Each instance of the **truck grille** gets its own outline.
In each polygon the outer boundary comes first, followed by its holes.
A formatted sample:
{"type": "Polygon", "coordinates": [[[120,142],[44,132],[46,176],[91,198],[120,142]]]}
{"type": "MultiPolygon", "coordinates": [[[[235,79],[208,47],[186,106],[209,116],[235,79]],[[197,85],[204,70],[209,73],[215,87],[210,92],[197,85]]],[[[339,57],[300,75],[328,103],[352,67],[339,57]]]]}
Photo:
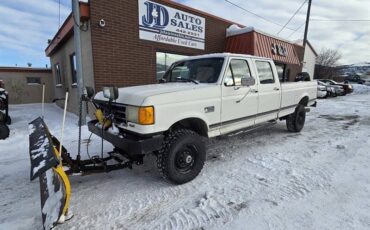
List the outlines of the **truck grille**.
{"type": "Polygon", "coordinates": [[[126,106],[122,104],[112,103],[112,104],[109,109],[109,107],[107,102],[95,102],[98,106],[103,112],[105,116],[107,116],[111,114],[113,114],[113,122],[117,124],[118,125],[122,125],[126,126],[127,125],[126,112],[126,106]]]}

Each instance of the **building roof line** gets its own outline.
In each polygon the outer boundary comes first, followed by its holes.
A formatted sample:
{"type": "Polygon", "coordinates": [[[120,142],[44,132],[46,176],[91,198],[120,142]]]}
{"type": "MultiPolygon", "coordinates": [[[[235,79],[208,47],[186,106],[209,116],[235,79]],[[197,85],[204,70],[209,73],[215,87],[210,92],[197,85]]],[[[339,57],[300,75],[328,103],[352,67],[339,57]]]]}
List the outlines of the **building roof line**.
{"type": "Polygon", "coordinates": [[[24,67],[11,67],[3,66],[1,67],[0,68],[0,72],[50,72],[53,71],[49,68],[40,68],[24,67]]]}
{"type": "Polygon", "coordinates": [[[310,42],[307,40],[307,43],[310,47],[313,52],[316,56],[316,57],[319,56],[318,54],[310,42]]]}
{"type": "Polygon", "coordinates": [[[68,37],[66,36],[71,35],[72,32],[73,34],[73,27],[74,23],[72,13],[70,13],[68,17],[66,19],[53,38],[50,42],[45,50],[46,56],[48,56],[48,57],[54,52],[56,48],[58,48],[62,41],[63,41],[68,37]]]}

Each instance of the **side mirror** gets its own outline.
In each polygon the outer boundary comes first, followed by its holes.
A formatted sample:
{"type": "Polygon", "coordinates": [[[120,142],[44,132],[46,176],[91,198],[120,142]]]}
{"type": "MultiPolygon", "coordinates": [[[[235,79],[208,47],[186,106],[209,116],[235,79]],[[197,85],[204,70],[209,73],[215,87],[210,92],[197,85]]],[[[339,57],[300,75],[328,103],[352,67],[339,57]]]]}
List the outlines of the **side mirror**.
{"type": "Polygon", "coordinates": [[[113,101],[117,99],[119,95],[118,88],[116,87],[104,87],[103,89],[103,93],[104,97],[110,100],[111,101],[113,101]]]}
{"type": "Polygon", "coordinates": [[[254,78],[252,77],[242,77],[241,80],[241,85],[244,86],[248,87],[251,86],[255,85],[256,82],[254,78]]]}

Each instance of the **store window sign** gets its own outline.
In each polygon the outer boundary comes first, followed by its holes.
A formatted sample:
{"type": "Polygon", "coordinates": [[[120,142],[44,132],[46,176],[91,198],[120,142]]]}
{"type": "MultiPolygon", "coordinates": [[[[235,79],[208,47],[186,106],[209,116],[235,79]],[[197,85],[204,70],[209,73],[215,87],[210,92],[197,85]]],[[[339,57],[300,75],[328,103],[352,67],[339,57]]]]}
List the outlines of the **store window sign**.
{"type": "Polygon", "coordinates": [[[138,0],[139,4],[139,33],[140,39],[175,45],[180,46],[204,50],[205,46],[205,18],[204,18],[185,12],[153,2],[145,0],[138,0]]]}
{"type": "Polygon", "coordinates": [[[273,54],[286,57],[287,55],[288,57],[288,52],[287,48],[282,45],[281,45],[274,43],[272,45],[272,50],[273,54]]]}

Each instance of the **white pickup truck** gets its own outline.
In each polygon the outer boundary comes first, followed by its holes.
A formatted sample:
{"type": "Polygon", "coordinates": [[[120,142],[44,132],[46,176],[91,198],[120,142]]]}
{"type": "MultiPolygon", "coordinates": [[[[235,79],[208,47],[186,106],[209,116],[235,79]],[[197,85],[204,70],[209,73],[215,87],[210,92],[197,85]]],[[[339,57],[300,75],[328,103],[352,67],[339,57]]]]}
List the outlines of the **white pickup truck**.
{"type": "Polygon", "coordinates": [[[121,88],[115,91],[110,88],[106,88],[94,97],[94,102],[112,122],[115,132],[106,127],[103,131],[97,120],[89,122],[89,130],[102,137],[113,144],[118,151],[130,159],[142,159],[144,155],[151,153],[157,155],[158,168],[164,177],[170,181],[177,184],[185,183],[195,178],[203,167],[206,156],[206,149],[201,137],[211,138],[240,130],[246,130],[281,120],[286,120],[288,130],[292,132],[300,132],[304,126],[307,107],[316,105],[317,89],[317,81],[280,83],[273,60],[254,56],[223,53],[191,57],[174,63],[165,74],[160,84],[121,88]]]}

